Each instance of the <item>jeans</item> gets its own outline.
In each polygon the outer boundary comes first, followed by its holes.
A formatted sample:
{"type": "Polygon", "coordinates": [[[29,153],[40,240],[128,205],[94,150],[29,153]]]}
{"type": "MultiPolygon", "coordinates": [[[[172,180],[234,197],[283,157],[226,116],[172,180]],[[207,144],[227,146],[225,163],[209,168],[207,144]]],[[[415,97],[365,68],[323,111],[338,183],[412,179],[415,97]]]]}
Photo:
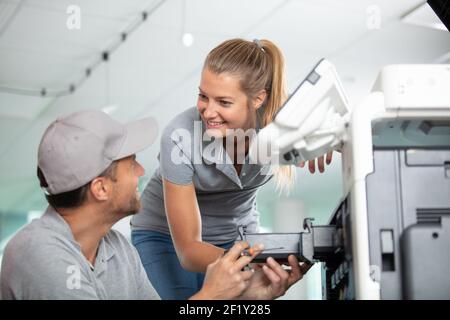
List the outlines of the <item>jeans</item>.
{"type": "MultiPolygon", "coordinates": [[[[198,273],[187,271],[182,267],[176,254],[172,239],[170,235],[154,231],[140,230],[136,230],[131,233],[132,244],[136,247],[142,263],[149,279],[154,288],[162,299],[177,300],[183,300],[187,299],[199,291],[203,284],[205,273],[198,273]]],[[[225,249],[229,248],[235,243],[233,242],[218,246],[225,249]]]]}

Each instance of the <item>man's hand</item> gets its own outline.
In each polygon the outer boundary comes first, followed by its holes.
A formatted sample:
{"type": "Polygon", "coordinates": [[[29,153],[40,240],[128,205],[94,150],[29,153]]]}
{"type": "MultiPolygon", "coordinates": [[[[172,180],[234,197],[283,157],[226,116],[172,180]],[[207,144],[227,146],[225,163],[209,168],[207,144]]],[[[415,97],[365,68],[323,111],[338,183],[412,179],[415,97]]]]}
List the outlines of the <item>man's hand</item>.
{"type": "MultiPolygon", "coordinates": [[[[331,163],[332,159],[333,151],[331,151],[324,155],[312,160],[309,160],[308,163],[309,170],[311,173],[315,173],[316,161],[317,159],[317,166],[319,170],[320,173],[323,173],[325,169],[325,161],[328,166],[331,163]]],[[[298,164],[298,166],[302,168],[305,166],[305,162],[303,161],[298,164]]]]}
{"type": "Polygon", "coordinates": [[[254,273],[252,270],[243,270],[262,250],[263,246],[255,246],[247,251],[250,255],[244,254],[244,250],[249,249],[249,245],[245,242],[239,242],[232,247],[228,252],[209,265],[208,265],[203,286],[199,293],[198,293],[191,298],[196,299],[234,299],[242,294],[243,291],[247,288],[254,273]]]}
{"type": "Polygon", "coordinates": [[[250,278],[248,286],[239,298],[244,299],[260,300],[267,299],[274,299],[283,295],[284,295],[288,288],[301,279],[302,279],[304,274],[310,269],[311,265],[304,263],[300,265],[296,257],[292,255],[289,255],[288,260],[291,269],[290,271],[286,270],[272,258],[267,258],[267,264],[263,265],[262,267],[258,266],[255,269],[253,277],[250,278]]]}

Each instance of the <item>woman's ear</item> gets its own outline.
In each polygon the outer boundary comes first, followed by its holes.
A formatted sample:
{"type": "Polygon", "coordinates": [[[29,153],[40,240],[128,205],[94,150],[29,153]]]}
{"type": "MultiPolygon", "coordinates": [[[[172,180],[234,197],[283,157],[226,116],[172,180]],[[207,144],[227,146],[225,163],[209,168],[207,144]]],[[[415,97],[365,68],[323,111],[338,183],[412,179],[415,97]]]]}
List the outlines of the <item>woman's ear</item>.
{"type": "Polygon", "coordinates": [[[255,110],[258,110],[264,103],[267,97],[267,93],[265,89],[262,89],[264,90],[259,91],[255,98],[253,98],[253,106],[255,110]]]}

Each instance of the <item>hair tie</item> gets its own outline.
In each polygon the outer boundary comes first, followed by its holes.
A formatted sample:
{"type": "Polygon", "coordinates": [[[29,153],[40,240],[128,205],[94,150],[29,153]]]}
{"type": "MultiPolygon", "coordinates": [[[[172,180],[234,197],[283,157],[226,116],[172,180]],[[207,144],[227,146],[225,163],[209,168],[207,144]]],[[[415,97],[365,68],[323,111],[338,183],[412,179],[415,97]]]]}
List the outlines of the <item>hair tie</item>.
{"type": "Polygon", "coordinates": [[[259,39],[254,39],[253,41],[264,53],[265,51],[265,50],[262,45],[259,39]]]}

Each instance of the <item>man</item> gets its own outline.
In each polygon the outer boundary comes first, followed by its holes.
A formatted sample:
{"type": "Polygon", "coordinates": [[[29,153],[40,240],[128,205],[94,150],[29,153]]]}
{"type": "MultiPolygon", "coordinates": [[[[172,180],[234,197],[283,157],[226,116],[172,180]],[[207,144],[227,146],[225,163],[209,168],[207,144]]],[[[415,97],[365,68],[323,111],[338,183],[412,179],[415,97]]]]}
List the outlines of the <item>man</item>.
{"type": "MultiPolygon", "coordinates": [[[[123,126],[100,111],[81,111],[55,121],[47,129],[42,138],[38,152],[38,177],[49,205],[44,215],[19,231],[8,244],[4,253],[1,276],[1,294],[3,299],[160,299],[149,281],[135,248],[118,232],[110,228],[123,217],[139,212],[140,205],[139,194],[137,189],[139,177],[144,174],[144,169],[136,160],[135,154],[149,146],[157,136],[156,124],[149,117],[123,126]]],[[[252,256],[243,255],[248,244],[238,243],[226,254],[210,265],[206,274],[204,286],[192,299],[272,298],[282,295],[289,286],[300,279],[305,270],[301,270],[295,257],[290,257],[292,270],[290,274],[271,259],[264,268],[253,272],[244,269],[262,248],[257,248],[252,256]]]]}

